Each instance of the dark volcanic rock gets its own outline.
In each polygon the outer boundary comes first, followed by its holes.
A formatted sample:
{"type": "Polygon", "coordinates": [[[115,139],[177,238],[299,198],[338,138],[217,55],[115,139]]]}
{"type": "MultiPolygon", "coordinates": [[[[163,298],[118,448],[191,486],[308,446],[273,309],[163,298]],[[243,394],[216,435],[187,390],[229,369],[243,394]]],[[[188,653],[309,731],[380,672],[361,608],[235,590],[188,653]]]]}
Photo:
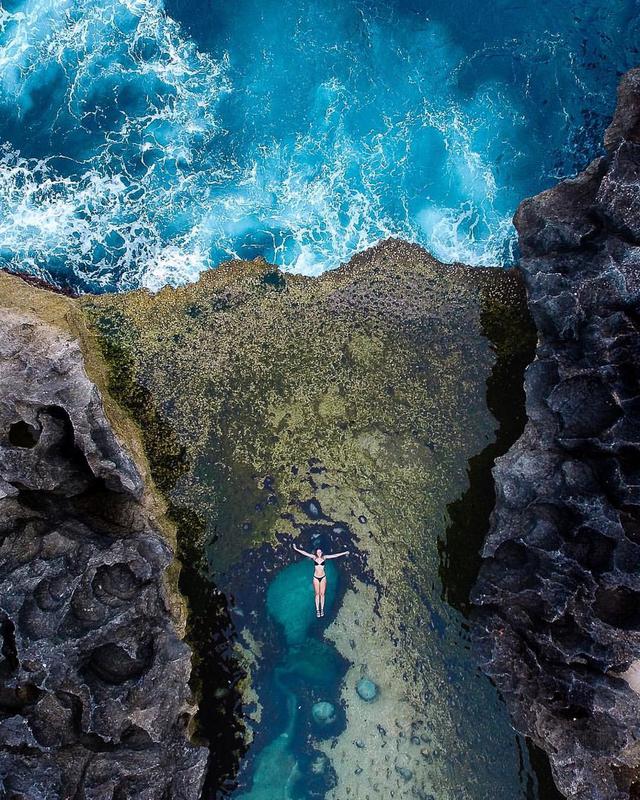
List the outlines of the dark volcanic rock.
{"type": "Polygon", "coordinates": [[[0,796],[36,800],[78,797],[94,800],[105,798],[198,798],[206,761],[206,751],[191,744],[186,731],[194,711],[187,682],[190,670],[190,651],[177,635],[163,575],[173,555],[145,505],[141,475],[112,432],[95,386],[86,376],[79,344],[59,330],[31,316],[4,309],[0,327],[0,626],[2,637],[0,661],[0,796]]]}
{"type": "Polygon", "coordinates": [[[474,599],[477,606],[477,632],[483,664],[507,700],[517,726],[550,754],[556,784],[567,797],[610,800],[640,796],[640,321],[640,72],[636,69],[622,80],[615,117],[606,135],[607,154],[578,177],[521,204],[516,216],[529,303],[539,334],[537,356],[526,375],[528,425],[522,437],[494,469],[498,497],[474,599]]]}

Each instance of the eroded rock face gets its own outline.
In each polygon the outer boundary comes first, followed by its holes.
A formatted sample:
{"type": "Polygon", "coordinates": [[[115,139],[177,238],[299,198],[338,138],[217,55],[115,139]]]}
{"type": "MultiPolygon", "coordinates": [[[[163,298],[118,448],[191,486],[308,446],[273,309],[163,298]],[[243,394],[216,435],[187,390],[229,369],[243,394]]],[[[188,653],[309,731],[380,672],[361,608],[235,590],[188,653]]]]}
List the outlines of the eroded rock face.
{"type": "Polygon", "coordinates": [[[526,375],[528,425],[522,437],[494,468],[498,499],[475,593],[480,648],[485,669],[505,696],[518,727],[549,752],[557,785],[567,797],[611,800],[640,796],[640,682],[637,677],[640,654],[640,140],[640,71],[634,70],[622,80],[616,113],[605,139],[607,153],[576,178],[523,203],[515,216],[530,307],[539,333],[537,356],[526,375]]]}
{"type": "Polygon", "coordinates": [[[39,800],[67,797],[102,798],[198,798],[206,761],[206,750],[190,744],[186,730],[194,711],[188,686],[191,653],[177,634],[162,576],[173,555],[145,506],[141,475],[116,438],[104,414],[98,391],[86,375],[80,348],[71,336],[33,316],[4,308],[0,322],[0,626],[2,641],[0,661],[0,793],[3,797],[39,800]]]}

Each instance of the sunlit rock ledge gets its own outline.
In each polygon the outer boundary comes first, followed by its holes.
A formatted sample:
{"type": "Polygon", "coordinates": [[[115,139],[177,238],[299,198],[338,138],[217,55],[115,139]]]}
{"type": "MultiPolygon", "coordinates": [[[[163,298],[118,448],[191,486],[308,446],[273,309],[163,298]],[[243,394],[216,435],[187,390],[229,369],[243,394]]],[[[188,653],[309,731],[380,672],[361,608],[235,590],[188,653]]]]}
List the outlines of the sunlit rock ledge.
{"type": "Polygon", "coordinates": [[[638,674],[640,643],[640,71],[633,70],[622,79],[614,119],[605,136],[606,153],[579,176],[522,203],[515,217],[522,254],[521,267],[539,337],[536,358],[525,374],[528,422],[523,436],[496,466],[497,504],[483,554],[485,559],[473,598],[480,607],[477,631],[485,670],[493,677],[511,709],[517,727],[549,752],[557,785],[567,797],[589,800],[619,800],[640,795],[640,704],[638,674]]]}
{"type": "MultiPolygon", "coordinates": [[[[202,275],[197,283],[163,291],[63,298],[9,276],[0,277],[0,303],[35,319],[32,338],[44,341],[50,326],[58,326],[85,360],[86,371],[102,394],[105,416],[94,447],[106,447],[108,418],[137,476],[144,473],[154,505],[145,522],[156,532],[175,529],[180,588],[187,601],[186,638],[193,651],[191,685],[198,698],[197,734],[211,742],[207,790],[234,780],[247,797],[278,797],[261,767],[261,753],[277,752],[278,772],[288,784],[303,781],[318,797],[343,798],[371,792],[386,797],[525,798],[529,766],[523,742],[514,737],[503,704],[470,655],[464,612],[492,501],[488,471],[494,455],[504,452],[522,430],[522,375],[535,343],[518,272],[440,264],[417,246],[391,240],[365,252],[340,269],[314,279],[282,274],[263,262],[233,262],[202,275]],[[293,650],[285,667],[294,675],[300,740],[293,750],[280,745],[273,722],[283,713],[268,690],[271,664],[280,657],[281,628],[264,601],[274,578],[292,562],[294,539],[305,548],[322,539],[326,548],[352,550],[333,583],[333,610],[324,627],[308,629],[309,645],[336,667],[336,681],[327,685],[293,650]],[[314,723],[311,708],[322,701],[338,710],[328,732],[314,723]],[[362,677],[376,684],[376,700],[367,704],[355,691],[362,677]]],[[[106,618],[123,599],[107,597],[87,564],[78,561],[78,587],[94,587],[84,601],[71,581],[51,609],[37,607],[49,626],[38,640],[44,651],[60,625],[84,625],[85,605],[106,618]]],[[[168,745],[161,737],[128,741],[126,725],[110,731],[109,752],[128,781],[131,764],[168,745]]],[[[122,666],[117,685],[98,669],[87,700],[105,716],[115,694],[132,689],[131,676],[122,666]]],[[[175,729],[172,757],[192,758],[192,783],[168,796],[197,798],[204,765],[200,751],[175,729]]],[[[37,740],[32,721],[44,698],[63,690],[52,677],[43,689],[35,678],[34,697],[11,716],[37,740]]],[[[0,390],[11,418],[42,439],[45,424],[7,392],[5,380],[0,390]]],[[[73,718],[71,745],[95,758],[89,744],[99,742],[82,714],[73,718]]],[[[170,672],[171,690],[178,698],[188,698],[189,666],[182,649],[170,672]]],[[[171,625],[167,607],[145,604],[145,614],[154,614],[178,648],[179,620],[171,625]]],[[[120,506],[101,495],[99,508],[81,507],[73,512],[83,525],[120,506]]],[[[27,451],[4,431],[3,469],[27,451]]],[[[191,712],[174,702],[162,710],[167,724],[185,724],[191,712]]],[[[2,369],[31,372],[28,362],[9,346],[2,369]]],[[[151,584],[160,599],[162,572],[169,560],[170,532],[151,584]]],[[[10,622],[27,645],[32,635],[16,603],[10,622]]],[[[119,522],[126,546],[137,548],[147,533],[119,522]]],[[[146,660],[129,646],[115,655],[132,668],[146,660]]],[[[68,757],[67,741],[48,744],[48,759],[68,757]]],[[[27,584],[22,604],[37,604],[36,587],[27,584]]],[[[132,583],[125,602],[135,607],[142,601],[132,583]]],[[[66,513],[68,502],[54,493],[48,500],[66,513]]],[[[67,779],[76,791],[86,775],[68,773],[67,779]]],[[[144,502],[141,483],[128,505],[144,502]]],[[[178,570],[174,567],[166,584],[171,595],[178,570]]],[[[89,459],[86,480],[100,479],[89,459]]],[[[162,694],[164,676],[157,674],[154,686],[162,694]]],[[[10,750],[7,763],[23,764],[10,750]]],[[[135,714],[146,721],[146,706],[135,714]]]]}

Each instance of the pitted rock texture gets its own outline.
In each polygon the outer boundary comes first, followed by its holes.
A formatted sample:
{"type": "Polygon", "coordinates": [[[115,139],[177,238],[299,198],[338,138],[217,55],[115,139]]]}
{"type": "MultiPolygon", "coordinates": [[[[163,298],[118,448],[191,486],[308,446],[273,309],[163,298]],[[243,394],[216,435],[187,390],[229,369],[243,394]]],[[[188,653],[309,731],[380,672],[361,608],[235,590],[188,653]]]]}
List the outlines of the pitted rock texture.
{"type": "Polygon", "coordinates": [[[537,357],[526,373],[528,423],[523,436],[493,470],[498,496],[474,598],[477,607],[477,633],[483,666],[506,698],[517,727],[549,753],[556,783],[566,797],[599,800],[640,797],[640,128],[640,70],[627,73],[620,88],[616,113],[605,139],[607,153],[578,177],[521,204],[515,216],[530,307],[539,335],[537,357]]]}
{"type": "Polygon", "coordinates": [[[33,316],[3,308],[0,323],[0,621],[2,640],[0,663],[0,795],[4,798],[55,799],[198,798],[206,763],[206,750],[191,744],[186,731],[194,711],[188,686],[190,651],[177,634],[163,575],[173,554],[147,510],[140,473],[117,440],[103,411],[99,393],[85,372],[80,346],[67,334],[33,316]]]}

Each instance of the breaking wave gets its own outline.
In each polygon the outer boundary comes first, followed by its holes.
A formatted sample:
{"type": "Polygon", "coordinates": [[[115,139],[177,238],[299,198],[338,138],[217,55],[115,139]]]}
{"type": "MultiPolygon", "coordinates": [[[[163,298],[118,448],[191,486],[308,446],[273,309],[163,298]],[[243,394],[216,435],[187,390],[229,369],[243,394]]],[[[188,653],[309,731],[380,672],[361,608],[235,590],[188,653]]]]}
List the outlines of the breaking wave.
{"type": "Polygon", "coordinates": [[[507,265],[517,256],[511,218],[519,200],[578,170],[597,150],[613,104],[618,73],[635,63],[639,16],[636,2],[511,2],[339,0],[236,0],[232,5],[200,0],[28,0],[5,3],[0,11],[0,262],[79,290],[110,291],[185,282],[228,258],[261,256],[291,271],[315,274],[338,265],[354,253],[390,235],[421,243],[442,260],[482,265],[507,265]]]}

